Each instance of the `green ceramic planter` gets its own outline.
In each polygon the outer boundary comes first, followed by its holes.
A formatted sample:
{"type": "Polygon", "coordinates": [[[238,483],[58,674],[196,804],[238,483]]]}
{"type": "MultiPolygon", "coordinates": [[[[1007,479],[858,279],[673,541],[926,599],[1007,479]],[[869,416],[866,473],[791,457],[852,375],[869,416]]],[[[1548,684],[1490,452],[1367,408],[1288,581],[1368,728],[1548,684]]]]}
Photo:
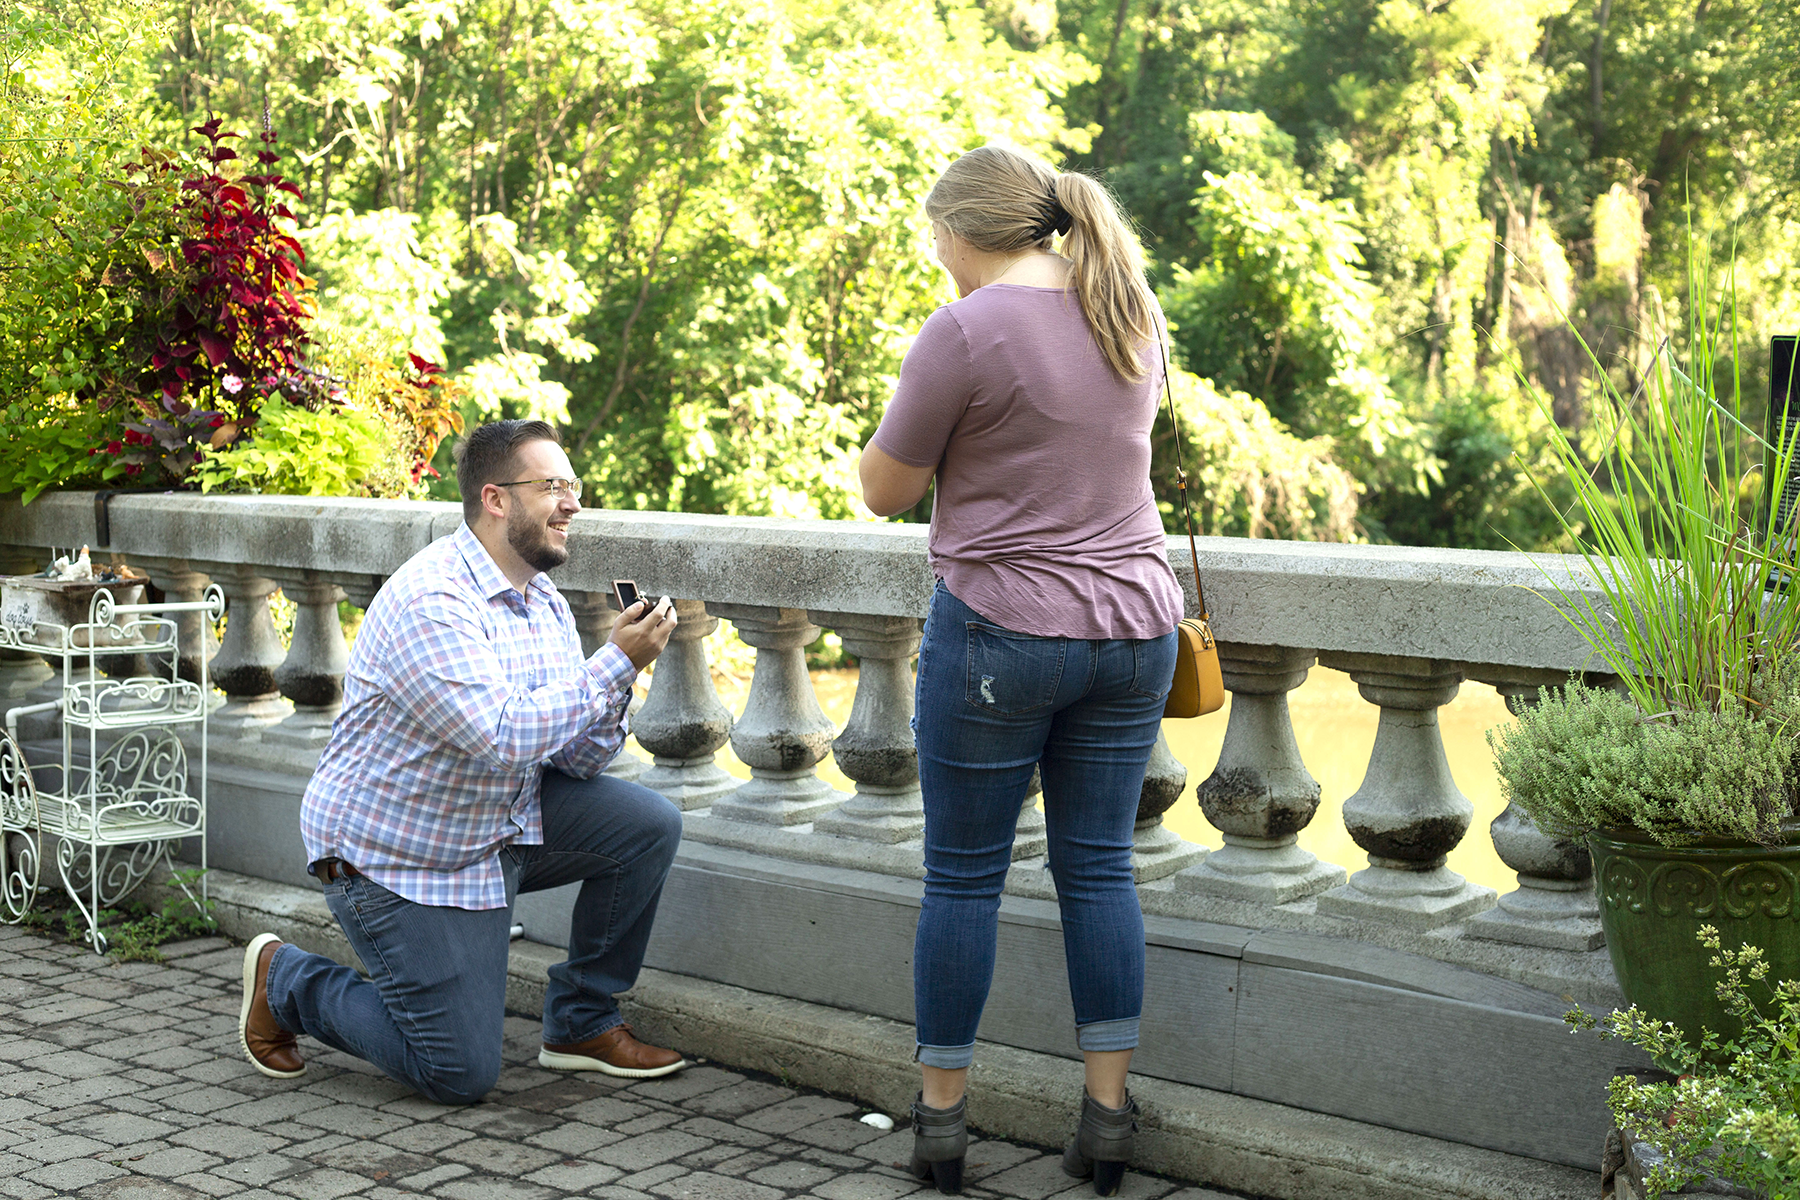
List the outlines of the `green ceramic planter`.
{"type": "Polygon", "coordinates": [[[1729,839],[1709,838],[1683,848],[1666,848],[1638,830],[1614,829],[1588,834],[1605,935],[1615,974],[1626,999],[1658,1019],[1673,1021],[1693,1040],[1703,1025],[1727,1040],[1741,1033],[1741,1024],[1727,1014],[1715,991],[1721,973],[1707,964],[1711,954],[1696,939],[1701,925],[1714,925],[1727,948],[1750,943],[1763,949],[1771,965],[1770,979],[1800,978],[1800,829],[1789,829],[1787,845],[1771,848],[1729,839]]]}

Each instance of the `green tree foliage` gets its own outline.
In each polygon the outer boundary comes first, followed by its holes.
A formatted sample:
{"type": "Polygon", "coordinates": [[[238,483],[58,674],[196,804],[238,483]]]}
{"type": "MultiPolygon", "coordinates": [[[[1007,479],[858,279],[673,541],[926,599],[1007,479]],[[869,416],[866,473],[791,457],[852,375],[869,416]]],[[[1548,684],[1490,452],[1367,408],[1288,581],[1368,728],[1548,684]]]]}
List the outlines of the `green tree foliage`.
{"type": "MultiPolygon", "coordinates": [[[[1261,403],[1242,393],[1221,393],[1211,381],[1177,370],[1171,382],[1183,440],[1181,459],[1189,475],[1196,532],[1220,536],[1267,537],[1315,541],[1355,541],[1359,484],[1353,475],[1333,459],[1331,438],[1299,439],[1278,423],[1261,403]]],[[[1186,531],[1179,504],[1172,431],[1160,428],[1153,442],[1153,482],[1171,529],[1186,531]]]]}
{"type": "Polygon", "coordinates": [[[1342,438],[1347,455],[1369,478],[1383,465],[1424,475],[1432,467],[1422,454],[1406,452],[1419,445],[1412,421],[1405,415],[1370,348],[1375,290],[1362,267],[1359,251],[1363,240],[1351,201],[1323,201],[1302,186],[1276,189],[1253,173],[1238,172],[1222,177],[1208,173],[1195,203],[1195,227],[1211,253],[1195,269],[1176,265],[1162,299],[1185,364],[1202,376],[1259,398],[1286,426],[1301,436],[1342,438]]]}
{"type": "Polygon", "coordinates": [[[116,90],[118,70],[134,48],[130,24],[143,6],[127,3],[112,10],[111,24],[72,31],[42,7],[0,0],[0,405],[0,436],[13,450],[0,461],[0,492],[21,492],[29,499],[48,484],[82,478],[97,480],[122,472],[89,455],[113,423],[100,412],[113,400],[119,374],[131,372],[131,348],[123,344],[141,298],[175,252],[172,212],[178,196],[168,177],[152,170],[128,178],[122,169],[133,155],[131,110],[116,90]]]}
{"type": "Polygon", "coordinates": [[[619,0],[423,3],[400,8],[304,0],[275,22],[257,20],[253,0],[217,0],[189,8],[158,84],[173,123],[205,108],[253,113],[264,97],[302,147],[312,205],[329,214],[306,236],[327,308],[402,324],[418,345],[441,338],[482,415],[542,415],[566,427],[573,457],[604,505],[797,515],[849,516],[854,453],[880,416],[906,338],[945,290],[929,259],[918,203],[939,169],[966,146],[997,136],[1050,153],[1070,138],[1052,97],[1088,68],[1068,51],[1019,52],[995,37],[975,8],[908,3],[619,0]],[[367,270],[373,246],[402,249],[379,278],[367,270]]]}
{"type": "Polygon", "coordinates": [[[0,169],[34,198],[0,210],[0,256],[27,246],[51,267],[29,284],[29,353],[0,356],[0,402],[38,397],[6,433],[41,440],[46,462],[81,454],[85,432],[40,410],[99,383],[108,367],[108,272],[150,270],[128,245],[153,227],[119,193],[82,199],[53,181],[93,177],[80,156],[192,145],[186,131],[212,117],[254,132],[267,110],[283,136],[284,170],[306,193],[298,234],[317,285],[316,352],[357,358],[412,352],[449,363],[468,416],[539,415],[558,422],[599,501],[610,506],[829,516],[856,515],[852,464],[885,404],[906,340],[949,289],[930,257],[918,201],[944,163],[973,144],[1001,138],[1105,176],[1140,223],[1183,366],[1208,381],[1225,426],[1270,432],[1225,489],[1344,467],[1361,516],[1346,523],[1336,500],[1264,520],[1251,491],[1229,491],[1217,504],[1246,530],[1491,546],[1555,541],[1519,471],[1558,436],[1593,454],[1588,411],[1597,392],[1584,338],[1627,395],[1650,367],[1649,319],[1679,326],[1686,298],[1679,239],[1688,219],[1736,222],[1741,305],[1754,334],[1800,323],[1800,217],[1787,184],[1800,170],[1800,11],[1743,0],[707,0],[134,0],[122,7],[31,5],[43,21],[7,24],[5,79],[31,85],[0,119],[60,140],[0,151],[0,169]],[[45,240],[45,205],[96,205],[65,241],[45,240]],[[52,34],[86,49],[47,60],[37,49],[52,34]],[[1539,421],[1531,391],[1548,394],[1560,433],[1539,421]]]}
{"type": "Polygon", "coordinates": [[[1800,323],[1793,179],[1800,135],[1787,115],[1800,103],[1800,17],[1793,6],[1686,0],[1183,0],[1069,1],[1061,7],[1057,33],[1100,68],[1064,102],[1071,121],[1095,128],[1083,164],[1106,172],[1145,224],[1169,305],[1190,314],[1178,342],[1189,367],[1247,390],[1299,433],[1332,436],[1364,485],[1368,532],[1441,544],[1489,545],[1554,536],[1556,524],[1514,514],[1536,502],[1520,484],[1514,451],[1532,460],[1548,435],[1513,379],[1515,365],[1551,398],[1563,433],[1580,439],[1594,385],[1583,338],[1629,392],[1643,376],[1652,349],[1639,332],[1656,313],[1676,314],[1685,300],[1684,232],[1690,196],[1698,219],[1737,221],[1742,301],[1757,339],[1800,323]],[[1388,380],[1400,415],[1377,455],[1356,441],[1365,410],[1327,382],[1345,359],[1296,346],[1296,320],[1334,289],[1336,323],[1313,320],[1300,337],[1322,347],[1343,327],[1361,330],[1359,366],[1388,380]],[[1373,286],[1357,295],[1338,285],[1348,270],[1373,286]],[[1293,264],[1316,262],[1298,290],[1293,264]]]}

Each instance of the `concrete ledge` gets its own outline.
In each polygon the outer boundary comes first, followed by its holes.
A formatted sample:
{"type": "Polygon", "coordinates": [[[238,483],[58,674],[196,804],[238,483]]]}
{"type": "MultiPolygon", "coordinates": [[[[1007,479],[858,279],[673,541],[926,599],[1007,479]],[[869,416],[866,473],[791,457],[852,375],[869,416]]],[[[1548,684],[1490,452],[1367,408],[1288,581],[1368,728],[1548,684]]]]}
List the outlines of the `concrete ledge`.
{"type": "MultiPolygon", "coordinates": [[[[1606,605],[1583,560],[1569,556],[1205,537],[1199,540],[1215,631],[1222,642],[1377,655],[1424,657],[1475,666],[1472,678],[1528,670],[1595,670],[1591,649],[1545,600],[1560,590],[1606,605]]],[[[748,604],[879,615],[924,616],[932,587],[925,526],[881,522],[815,521],[586,509],[571,525],[570,561],[552,574],[560,588],[605,593],[613,577],[634,577],[644,590],[719,604],[748,604]]],[[[120,495],[110,503],[110,550],[126,555],[319,571],[330,578],[373,586],[433,539],[454,532],[462,520],[456,504],[346,498],[179,495],[120,495]]],[[[28,506],[0,496],[0,543],[23,548],[79,545],[96,537],[94,493],[48,492],[28,506]]],[[[1169,539],[1166,552],[1194,612],[1198,603],[1186,539],[1169,539]]]]}
{"type": "MultiPolygon", "coordinates": [[[[1145,1110],[1137,1162],[1145,1169],[1281,1200],[1589,1200],[1599,1192],[1599,1174],[1196,1087],[1141,1077],[1132,1086],[1145,1110]]],[[[802,1085],[846,1095],[889,1112],[903,1113],[917,1088],[911,1025],[647,968],[624,1001],[628,1018],[645,1037],[728,1065],[766,1071],[802,1085]]],[[[1050,1147],[1066,1139],[1081,1086],[1081,1065],[1065,1058],[983,1043],[970,1079],[972,1117],[979,1128],[994,1135],[1050,1147]]],[[[208,888],[223,931],[242,940],[268,929],[303,947],[355,966],[356,961],[319,893],[215,870],[208,888]]],[[[514,944],[507,990],[508,1008],[532,1017],[540,1014],[548,968],[563,956],[556,948],[524,940],[514,944]]]]}

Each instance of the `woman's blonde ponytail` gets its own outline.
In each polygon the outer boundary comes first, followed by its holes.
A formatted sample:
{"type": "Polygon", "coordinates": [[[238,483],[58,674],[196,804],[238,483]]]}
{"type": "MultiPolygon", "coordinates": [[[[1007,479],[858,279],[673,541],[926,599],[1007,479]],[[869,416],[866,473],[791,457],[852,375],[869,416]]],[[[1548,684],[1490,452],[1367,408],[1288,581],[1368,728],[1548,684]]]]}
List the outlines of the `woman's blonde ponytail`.
{"type": "Polygon", "coordinates": [[[1061,250],[1072,262],[1072,285],[1108,362],[1125,378],[1137,379],[1147,371],[1140,357],[1141,348],[1159,339],[1154,297],[1145,279],[1145,266],[1139,242],[1124,220],[1111,194],[1100,183],[1085,175],[1068,171],[1056,177],[1056,197],[1072,221],[1061,250]]]}
{"type": "Polygon", "coordinates": [[[1135,380],[1147,373],[1140,351],[1160,338],[1154,297],[1145,279],[1142,250],[1109,192],[1098,181],[1076,172],[1059,173],[1040,161],[1006,147],[988,145],[964,154],[946,169],[924,201],[927,215],[979,249],[1002,254],[1037,247],[1049,251],[1056,233],[1063,233],[1062,251],[1072,262],[1071,284],[1105,359],[1122,377],[1135,380]]]}

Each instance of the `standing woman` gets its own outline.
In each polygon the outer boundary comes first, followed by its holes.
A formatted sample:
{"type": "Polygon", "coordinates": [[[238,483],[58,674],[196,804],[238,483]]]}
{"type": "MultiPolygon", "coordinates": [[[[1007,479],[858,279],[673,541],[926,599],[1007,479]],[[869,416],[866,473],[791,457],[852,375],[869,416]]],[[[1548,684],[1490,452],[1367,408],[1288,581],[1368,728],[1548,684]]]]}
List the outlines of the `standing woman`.
{"type": "Polygon", "coordinates": [[[1136,239],[1099,183],[1000,146],[985,146],[952,162],[925,199],[938,254],[962,297],[931,315],[905,358],[896,392],[859,465],[866,504],[885,516],[913,507],[936,476],[930,551],[936,586],[920,652],[915,727],[925,811],[926,887],[913,960],[921,1094],[914,1106],[914,1174],[949,1194],[960,1190],[966,1139],[964,1085],[995,962],[998,911],[1019,815],[1034,768],[1041,768],[1051,867],[1059,900],[1077,1042],[1086,1063],[1086,1094],[1063,1168],[1113,1195],[1129,1160],[1136,1108],[1125,1086],[1142,1005],[1145,936],[1131,865],[1133,823],[1174,668],[1182,595],[1166,559],[1163,526],[1149,485],[1150,439],[1162,377],[1159,316],[1136,239]]]}

